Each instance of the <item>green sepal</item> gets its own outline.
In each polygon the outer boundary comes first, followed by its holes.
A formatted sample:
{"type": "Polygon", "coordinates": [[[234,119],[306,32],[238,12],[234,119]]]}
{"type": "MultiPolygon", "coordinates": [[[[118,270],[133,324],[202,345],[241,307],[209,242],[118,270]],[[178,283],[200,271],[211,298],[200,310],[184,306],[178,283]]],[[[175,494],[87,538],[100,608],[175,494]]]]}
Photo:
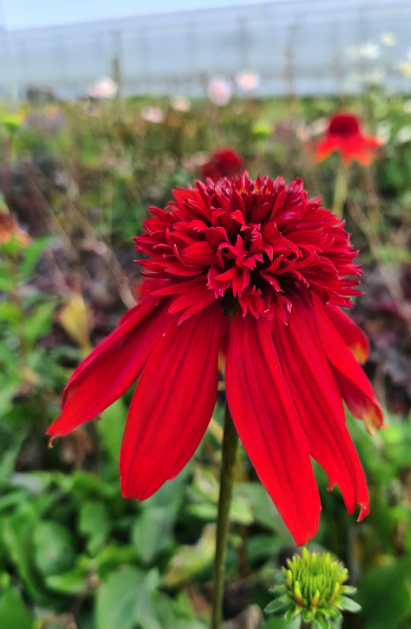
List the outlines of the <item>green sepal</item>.
{"type": "Polygon", "coordinates": [[[325,616],[317,614],[316,615],[314,623],[314,629],[330,629],[331,627],[329,620],[325,616]]]}
{"type": "Polygon", "coordinates": [[[357,612],[361,611],[361,606],[355,601],[345,596],[341,596],[338,601],[338,605],[342,610],[347,611],[354,613],[359,613],[357,612]]]}
{"type": "Polygon", "coordinates": [[[288,611],[292,605],[292,601],[286,596],[281,597],[276,599],[272,601],[265,607],[264,611],[268,614],[274,614],[279,615],[284,613],[288,611]]]}
{"type": "Polygon", "coordinates": [[[306,622],[310,622],[314,619],[315,613],[315,611],[311,609],[305,609],[302,614],[303,620],[306,622]]]}

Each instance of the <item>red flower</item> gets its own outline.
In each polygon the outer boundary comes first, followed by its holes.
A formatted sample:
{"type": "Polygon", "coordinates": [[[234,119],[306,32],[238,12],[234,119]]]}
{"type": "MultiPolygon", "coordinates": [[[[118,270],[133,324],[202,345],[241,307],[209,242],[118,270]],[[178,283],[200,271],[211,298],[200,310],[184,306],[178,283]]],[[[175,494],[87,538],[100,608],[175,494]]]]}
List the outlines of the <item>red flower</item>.
{"type": "Polygon", "coordinates": [[[344,164],[347,165],[356,160],[365,165],[369,165],[373,159],[376,151],[381,146],[381,142],[377,137],[364,135],[361,130],[359,119],[351,113],[341,112],[331,117],[328,126],[324,139],[317,144],[316,149],[316,160],[321,161],[328,157],[333,151],[338,151],[344,164]]]}
{"type": "Polygon", "coordinates": [[[137,250],[149,257],[139,262],[152,282],[152,293],[123,317],[117,329],[81,363],[70,379],[63,395],[63,411],[47,432],[53,436],[64,435],[98,415],[124,393],[140,376],[130,407],[121,450],[120,467],[122,493],[127,497],[145,500],[180,472],[195,452],[207,428],[216,402],[219,352],[226,354],[226,387],[228,403],[240,438],[259,476],[298,544],[303,544],[317,532],[320,502],[311,462],[311,456],[327,471],[330,487],[338,484],[350,514],[360,505],[360,520],[369,512],[369,502],[365,476],[345,422],[342,398],[372,433],[383,424],[382,413],[370,385],[353,353],[364,361],[369,350],[364,335],[338,306],[350,307],[350,297],[358,292],[360,269],[353,261],[356,255],[342,224],[330,211],[322,208],[320,198],[308,200],[300,179],[287,186],[282,178],[251,181],[246,173],[239,179],[196,184],[196,189],[177,189],[167,209],[151,208],[151,217],[145,221],[145,234],[135,239],[137,250]]]}
{"type": "Polygon", "coordinates": [[[210,178],[215,182],[224,177],[233,177],[242,174],[244,170],[244,162],[242,157],[232,149],[228,148],[223,148],[214,152],[206,163],[201,168],[202,175],[204,179],[210,178]]]}

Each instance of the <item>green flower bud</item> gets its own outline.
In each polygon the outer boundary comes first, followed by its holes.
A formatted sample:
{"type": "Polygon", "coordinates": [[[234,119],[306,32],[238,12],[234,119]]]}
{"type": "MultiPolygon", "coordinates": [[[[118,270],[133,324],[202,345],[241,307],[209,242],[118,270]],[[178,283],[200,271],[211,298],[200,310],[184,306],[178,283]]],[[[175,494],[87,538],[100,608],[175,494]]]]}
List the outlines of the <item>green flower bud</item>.
{"type": "Polygon", "coordinates": [[[302,626],[311,626],[317,629],[330,629],[333,625],[334,620],[340,617],[342,611],[358,612],[361,608],[358,604],[348,597],[356,593],[355,588],[344,585],[348,577],[348,571],[340,562],[332,560],[330,554],[320,555],[308,552],[304,547],[301,555],[295,555],[287,563],[289,568],[283,568],[277,581],[277,585],[271,590],[276,597],[265,609],[266,613],[282,615],[288,620],[301,615],[302,621],[302,626]]]}

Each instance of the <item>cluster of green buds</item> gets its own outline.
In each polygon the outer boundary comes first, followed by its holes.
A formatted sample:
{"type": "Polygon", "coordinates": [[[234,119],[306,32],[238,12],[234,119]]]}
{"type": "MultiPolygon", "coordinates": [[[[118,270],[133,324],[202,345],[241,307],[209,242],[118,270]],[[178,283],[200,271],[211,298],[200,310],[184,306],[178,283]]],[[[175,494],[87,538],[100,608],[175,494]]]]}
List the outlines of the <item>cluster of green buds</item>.
{"type": "Polygon", "coordinates": [[[270,591],[277,596],[265,609],[265,613],[283,615],[289,621],[299,616],[301,617],[301,626],[316,629],[330,629],[335,626],[335,621],[340,618],[342,611],[357,612],[362,608],[348,596],[356,594],[356,589],[344,584],[348,577],[348,571],[340,562],[332,560],[329,554],[320,555],[308,552],[304,547],[302,556],[294,555],[292,559],[287,561],[288,568],[283,568],[278,577],[277,583],[270,591]]]}

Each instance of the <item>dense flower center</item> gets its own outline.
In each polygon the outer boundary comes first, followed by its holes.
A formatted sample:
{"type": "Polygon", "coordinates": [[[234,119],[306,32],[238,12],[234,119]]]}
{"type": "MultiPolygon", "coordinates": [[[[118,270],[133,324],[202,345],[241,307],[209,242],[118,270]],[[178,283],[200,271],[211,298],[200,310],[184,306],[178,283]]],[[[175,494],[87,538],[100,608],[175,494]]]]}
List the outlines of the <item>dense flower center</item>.
{"type": "Polygon", "coordinates": [[[285,321],[292,307],[291,298],[300,287],[314,291],[325,302],[350,307],[350,296],[360,292],[353,288],[360,282],[346,275],[358,276],[361,270],[352,262],[356,255],[341,222],[328,210],[321,208],[321,198],[308,200],[300,179],[287,186],[282,179],[258,178],[254,183],[246,173],[240,178],[204,184],[197,182],[195,189],[178,189],[166,209],[151,208],[151,217],[143,224],[147,233],[135,239],[137,250],[148,255],[149,259],[140,261],[148,277],[159,281],[157,294],[177,296],[172,306],[172,312],[185,311],[183,319],[200,310],[215,300],[220,298],[224,312],[228,313],[240,306],[244,314],[250,312],[257,318],[278,316],[285,321]]]}
{"type": "Polygon", "coordinates": [[[360,130],[359,123],[357,119],[354,115],[350,114],[338,114],[332,118],[329,124],[328,130],[328,134],[333,135],[337,135],[343,137],[348,137],[355,136],[360,134],[360,130]]]}

